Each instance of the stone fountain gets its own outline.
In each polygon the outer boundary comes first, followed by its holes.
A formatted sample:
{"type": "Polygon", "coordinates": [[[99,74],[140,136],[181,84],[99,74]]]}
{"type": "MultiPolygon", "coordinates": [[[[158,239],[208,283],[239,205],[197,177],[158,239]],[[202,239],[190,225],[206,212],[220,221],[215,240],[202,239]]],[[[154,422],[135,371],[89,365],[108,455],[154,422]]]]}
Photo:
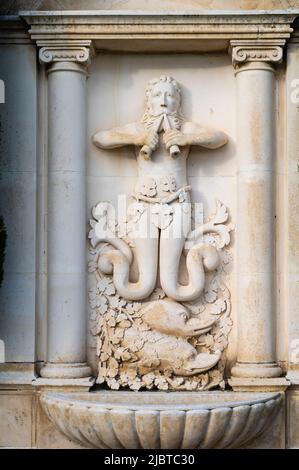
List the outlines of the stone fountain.
{"type": "Polygon", "coordinates": [[[294,9],[259,11],[193,10],[193,0],[186,0],[186,11],[114,10],[24,11],[1,18],[0,41],[4,51],[0,79],[0,100],[4,82],[8,108],[0,107],[4,138],[3,181],[1,212],[7,233],[0,320],[0,373],[0,447],[135,449],[202,449],[299,447],[298,417],[299,403],[298,304],[298,141],[299,11],[294,9]]]}
{"type": "MultiPolygon", "coordinates": [[[[198,223],[191,202],[192,188],[187,179],[187,159],[192,145],[212,150],[226,146],[229,137],[222,131],[185,120],[181,111],[182,93],[178,81],[165,74],[149,81],[145,91],[146,107],[142,120],[107,130],[99,130],[92,137],[93,145],[106,150],[132,146],[136,155],[138,174],[126,213],[116,218],[114,206],[108,201],[100,201],[93,207],[89,233],[91,282],[89,300],[98,360],[98,374],[95,384],[108,386],[112,391],[99,390],[82,393],[44,392],[41,397],[41,403],[48,416],[59,430],[81,445],[99,448],[219,448],[238,447],[259,436],[275,420],[283,401],[279,393],[208,391],[225,387],[225,353],[232,324],[230,293],[225,281],[225,268],[228,263],[230,236],[233,226],[226,207],[217,199],[214,214],[198,223]],[[128,389],[139,393],[131,394],[128,389]]],[[[52,364],[46,364],[40,374],[47,378],[52,372],[52,364]]],[[[282,371],[271,363],[270,373],[279,376],[282,371]]]]}

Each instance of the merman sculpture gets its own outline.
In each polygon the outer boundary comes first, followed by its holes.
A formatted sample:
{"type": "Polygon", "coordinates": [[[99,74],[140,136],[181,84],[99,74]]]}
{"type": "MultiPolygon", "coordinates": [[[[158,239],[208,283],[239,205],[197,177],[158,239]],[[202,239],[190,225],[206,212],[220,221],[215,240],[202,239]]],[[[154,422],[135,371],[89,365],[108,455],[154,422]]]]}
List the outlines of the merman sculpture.
{"type": "Polygon", "coordinates": [[[162,76],[149,82],[146,91],[147,103],[144,115],[140,123],[136,122],[117,128],[97,132],[93,137],[94,145],[104,149],[110,149],[130,145],[135,147],[138,166],[138,178],[133,196],[137,202],[135,206],[139,225],[145,227],[145,232],[134,235],[133,239],[139,275],[137,282],[130,282],[130,268],[133,258],[132,250],[126,242],[119,238],[98,236],[97,242],[107,242],[113,247],[100,256],[98,265],[101,272],[105,274],[113,274],[113,281],[119,295],[128,300],[139,300],[147,298],[156,287],[158,266],[159,270],[161,287],[168,297],[177,301],[191,301],[200,297],[205,283],[205,271],[215,270],[220,262],[216,247],[196,241],[196,236],[203,234],[204,230],[191,231],[190,187],[187,182],[186,163],[191,146],[195,145],[211,149],[216,149],[226,144],[228,138],[223,132],[185,121],[180,111],[181,93],[178,83],[170,76],[162,76]],[[186,265],[188,276],[188,282],[185,286],[178,281],[179,265],[186,239],[190,238],[191,233],[195,242],[186,255],[186,265]]]}

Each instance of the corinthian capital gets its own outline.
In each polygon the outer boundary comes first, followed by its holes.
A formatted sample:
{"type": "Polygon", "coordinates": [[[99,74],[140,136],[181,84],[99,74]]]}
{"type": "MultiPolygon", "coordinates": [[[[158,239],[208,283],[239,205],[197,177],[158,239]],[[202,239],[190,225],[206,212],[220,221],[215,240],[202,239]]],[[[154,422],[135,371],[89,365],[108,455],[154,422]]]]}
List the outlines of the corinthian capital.
{"type": "Polygon", "coordinates": [[[69,62],[73,62],[81,64],[87,64],[90,59],[90,45],[91,41],[82,41],[78,42],[69,44],[64,42],[60,44],[55,43],[53,44],[46,44],[43,42],[38,43],[39,46],[42,46],[39,51],[39,59],[41,63],[48,64],[55,62],[60,62],[64,61],[69,62]]]}
{"type": "Polygon", "coordinates": [[[246,41],[232,40],[230,44],[231,48],[232,58],[233,65],[236,66],[244,64],[248,62],[267,62],[271,64],[278,63],[282,61],[283,53],[283,47],[285,43],[285,40],[264,40],[260,41],[256,40],[249,41],[251,40],[246,41]]]}

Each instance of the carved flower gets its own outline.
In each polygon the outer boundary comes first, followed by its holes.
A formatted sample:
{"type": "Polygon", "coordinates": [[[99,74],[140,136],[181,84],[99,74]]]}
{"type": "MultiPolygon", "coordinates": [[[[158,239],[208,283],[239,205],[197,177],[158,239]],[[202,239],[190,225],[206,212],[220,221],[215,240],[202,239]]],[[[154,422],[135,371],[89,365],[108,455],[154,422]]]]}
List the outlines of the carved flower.
{"type": "Polygon", "coordinates": [[[150,389],[154,386],[154,382],[156,377],[155,374],[151,373],[149,373],[144,375],[143,375],[142,379],[145,385],[148,389],[150,389]]]}
{"type": "Polygon", "coordinates": [[[225,265],[226,264],[230,263],[232,259],[232,255],[231,254],[228,250],[225,249],[221,251],[221,255],[222,261],[225,265]]]}
{"type": "Polygon", "coordinates": [[[231,319],[232,318],[226,317],[221,321],[221,325],[220,327],[222,332],[225,336],[229,336],[228,335],[231,330],[231,328],[233,323],[231,319]]]}
{"type": "Polygon", "coordinates": [[[109,305],[110,307],[115,309],[117,308],[121,308],[125,306],[126,305],[126,301],[118,296],[119,295],[114,295],[116,296],[110,296],[109,299],[109,305]]]}
{"type": "Polygon", "coordinates": [[[116,325],[116,320],[112,315],[107,321],[107,325],[111,327],[115,327],[116,325]]]}
{"type": "Polygon", "coordinates": [[[108,302],[105,296],[96,295],[92,293],[90,293],[89,296],[89,302],[92,309],[97,308],[98,312],[102,314],[106,313],[106,312],[108,309],[108,302]]]}
{"type": "Polygon", "coordinates": [[[98,370],[98,376],[96,381],[99,385],[100,384],[104,382],[105,382],[106,378],[107,368],[103,366],[100,366],[98,370]]]}
{"type": "Polygon", "coordinates": [[[94,323],[90,329],[90,331],[93,336],[96,336],[100,334],[101,330],[101,323],[100,325],[97,321],[95,324],[94,323]]]}
{"type": "Polygon", "coordinates": [[[108,386],[113,390],[118,390],[120,387],[120,385],[114,378],[110,379],[107,378],[106,381],[108,386]]]}
{"type": "Polygon", "coordinates": [[[110,357],[108,353],[104,351],[100,354],[100,359],[102,362],[106,362],[109,358],[110,357]]]}
{"type": "Polygon", "coordinates": [[[175,388],[180,387],[185,381],[186,380],[182,377],[178,377],[174,378],[171,382],[172,386],[175,388]]]}
{"type": "Polygon", "coordinates": [[[189,391],[193,391],[197,389],[198,389],[198,381],[196,380],[189,380],[185,382],[185,386],[184,388],[189,391]]]}
{"type": "Polygon", "coordinates": [[[121,328],[115,328],[115,332],[114,333],[111,337],[111,343],[115,345],[119,344],[121,341],[124,335],[124,330],[121,328]]]}
{"type": "Polygon", "coordinates": [[[221,299],[217,299],[219,300],[216,300],[214,304],[213,304],[211,308],[211,312],[213,315],[217,315],[225,311],[226,309],[226,304],[225,300],[221,299]]]}
{"type": "Polygon", "coordinates": [[[227,338],[222,334],[222,331],[220,331],[218,335],[217,333],[215,336],[213,348],[214,351],[218,351],[217,350],[222,352],[227,346],[228,344],[227,338]]]}
{"type": "Polygon", "coordinates": [[[151,209],[151,213],[152,215],[151,219],[154,225],[158,228],[162,229],[162,230],[168,227],[171,223],[173,219],[173,209],[170,205],[166,204],[154,204],[151,209]]]}
{"type": "Polygon", "coordinates": [[[164,377],[159,375],[155,379],[155,385],[156,385],[158,389],[163,390],[168,390],[169,386],[168,382],[167,381],[164,377]]]}
{"type": "Polygon", "coordinates": [[[140,185],[140,193],[145,196],[150,197],[151,197],[155,196],[157,192],[156,187],[156,183],[154,179],[150,177],[144,177],[140,185]]]}
{"type": "Polygon", "coordinates": [[[209,381],[209,374],[207,373],[203,374],[199,374],[201,375],[197,377],[200,379],[201,385],[202,387],[206,387],[204,386],[208,385],[209,381]]]}
{"type": "Polygon", "coordinates": [[[129,361],[132,357],[128,350],[122,347],[118,347],[120,348],[117,348],[114,354],[115,358],[124,361],[129,361]]]}
{"type": "Polygon", "coordinates": [[[173,192],[176,190],[177,184],[176,186],[176,181],[174,177],[169,177],[165,176],[159,180],[159,189],[164,192],[173,192]]]}
{"type": "Polygon", "coordinates": [[[141,380],[142,379],[136,378],[134,382],[129,383],[130,389],[136,391],[140,390],[141,387],[142,389],[143,383],[141,380]]]}
{"type": "Polygon", "coordinates": [[[228,214],[226,206],[223,204],[218,200],[216,202],[216,212],[212,219],[214,224],[221,224],[226,222],[228,218],[228,214]]]}
{"type": "Polygon", "coordinates": [[[115,288],[112,280],[106,277],[104,277],[97,283],[97,287],[100,292],[103,293],[104,293],[109,296],[109,295],[113,295],[115,292],[115,288]]]}
{"type": "Polygon", "coordinates": [[[204,297],[206,302],[211,303],[215,302],[217,298],[217,291],[216,291],[211,288],[208,289],[208,290],[204,292],[204,297]]]}
{"type": "Polygon", "coordinates": [[[137,373],[136,368],[128,368],[126,372],[129,381],[133,381],[137,376],[137,373]]]}
{"type": "Polygon", "coordinates": [[[96,286],[92,286],[89,290],[88,296],[90,301],[91,308],[95,308],[96,305],[93,303],[92,302],[96,300],[98,293],[96,286]]]}
{"type": "Polygon", "coordinates": [[[110,357],[108,361],[107,373],[107,377],[114,378],[118,374],[118,370],[119,366],[118,363],[115,358],[111,357],[110,357]]]}
{"type": "Polygon", "coordinates": [[[176,181],[174,177],[170,177],[169,180],[170,191],[172,191],[172,192],[176,190],[177,188],[177,186],[176,181]]]}
{"type": "Polygon", "coordinates": [[[208,348],[211,348],[213,346],[214,342],[213,336],[210,334],[205,334],[207,335],[202,335],[200,339],[203,344],[208,348]]]}
{"type": "Polygon", "coordinates": [[[209,372],[209,376],[212,381],[218,384],[223,378],[222,374],[218,369],[214,369],[210,371],[209,372]]]}
{"type": "Polygon", "coordinates": [[[102,296],[97,299],[97,304],[99,313],[103,314],[107,312],[108,308],[108,303],[107,299],[103,296],[102,296]]]}
{"type": "Polygon", "coordinates": [[[97,265],[96,258],[94,258],[94,259],[88,262],[88,272],[91,273],[95,272],[97,269],[97,265]]]}

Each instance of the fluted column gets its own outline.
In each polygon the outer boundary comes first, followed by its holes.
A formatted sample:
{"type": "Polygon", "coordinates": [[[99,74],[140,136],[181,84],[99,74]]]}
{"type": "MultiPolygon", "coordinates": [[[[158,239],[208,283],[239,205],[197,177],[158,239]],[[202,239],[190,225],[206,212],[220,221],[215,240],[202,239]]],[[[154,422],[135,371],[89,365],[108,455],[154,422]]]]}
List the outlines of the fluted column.
{"type": "Polygon", "coordinates": [[[232,371],[232,377],[241,378],[269,378],[278,377],[283,373],[276,363],[275,304],[275,286],[274,281],[275,261],[274,257],[275,225],[273,177],[273,168],[275,156],[275,63],[281,62],[283,41],[231,41],[232,56],[237,82],[237,155],[238,160],[237,219],[237,289],[238,339],[237,362],[232,371]]]}
{"type": "Polygon", "coordinates": [[[89,48],[81,45],[51,45],[40,48],[40,62],[48,64],[48,182],[48,311],[47,362],[41,370],[41,376],[45,378],[74,379],[91,376],[91,371],[86,362],[86,238],[86,124],[86,65],[89,58],[89,48]]]}

